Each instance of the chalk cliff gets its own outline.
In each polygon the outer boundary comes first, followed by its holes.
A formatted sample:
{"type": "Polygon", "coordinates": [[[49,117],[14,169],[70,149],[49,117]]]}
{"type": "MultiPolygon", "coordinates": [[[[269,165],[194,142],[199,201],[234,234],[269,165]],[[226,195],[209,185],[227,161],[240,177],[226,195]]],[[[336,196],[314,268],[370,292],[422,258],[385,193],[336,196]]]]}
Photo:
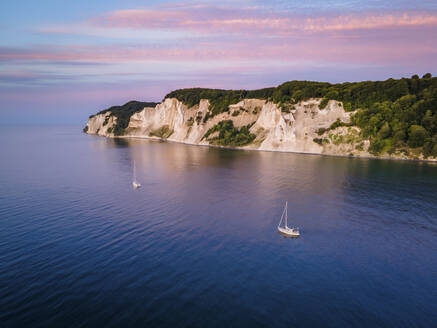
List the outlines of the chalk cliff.
{"type": "MultiPolygon", "coordinates": [[[[299,102],[290,110],[283,111],[274,102],[258,99],[245,99],[235,104],[230,105],[228,111],[211,117],[209,109],[210,105],[208,100],[201,100],[196,106],[188,107],[180,101],[174,98],[168,98],[154,108],[148,107],[131,115],[128,125],[120,137],[133,137],[162,139],[170,141],[198,145],[220,145],[213,141],[218,132],[207,135],[207,132],[222,121],[231,120],[234,127],[238,129],[246,126],[254,137],[253,141],[238,147],[243,149],[340,155],[369,156],[368,150],[369,142],[360,138],[358,128],[344,124],[334,127],[333,123],[350,123],[351,112],[346,112],[341,102],[330,100],[325,108],[319,109],[321,99],[311,99],[299,102]]],[[[115,138],[114,129],[118,119],[109,111],[90,117],[85,128],[86,133],[115,138]]]]}

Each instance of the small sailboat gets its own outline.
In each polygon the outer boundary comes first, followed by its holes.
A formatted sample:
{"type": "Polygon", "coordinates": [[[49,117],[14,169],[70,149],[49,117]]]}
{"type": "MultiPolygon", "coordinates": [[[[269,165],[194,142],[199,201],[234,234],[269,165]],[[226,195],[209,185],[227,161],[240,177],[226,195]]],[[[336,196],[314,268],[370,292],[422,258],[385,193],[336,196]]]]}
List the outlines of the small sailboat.
{"type": "Polygon", "coordinates": [[[136,167],[135,162],[134,160],[133,173],[133,180],[132,184],[134,189],[137,189],[141,187],[141,184],[140,183],[136,181],[136,167]]]}
{"type": "Polygon", "coordinates": [[[284,210],[281,217],[280,221],[278,225],[278,231],[284,235],[284,236],[291,237],[296,237],[300,236],[300,234],[298,228],[292,228],[288,227],[287,223],[288,217],[288,202],[286,202],[284,210]],[[285,216],[285,223],[284,227],[281,227],[282,220],[284,219],[285,216]]]}

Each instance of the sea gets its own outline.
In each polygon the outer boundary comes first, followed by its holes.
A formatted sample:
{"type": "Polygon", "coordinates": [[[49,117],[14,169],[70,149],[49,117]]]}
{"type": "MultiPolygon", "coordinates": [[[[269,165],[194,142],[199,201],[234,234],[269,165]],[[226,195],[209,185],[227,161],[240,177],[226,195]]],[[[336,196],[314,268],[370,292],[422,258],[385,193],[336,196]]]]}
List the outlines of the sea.
{"type": "Polygon", "coordinates": [[[141,139],[112,139],[84,134],[81,126],[1,126],[0,135],[0,327],[410,327],[437,327],[437,163],[333,157],[301,154],[221,149],[141,139]],[[277,228],[286,201],[288,201],[288,224],[300,228],[300,238],[287,238],[279,234],[277,228]],[[133,165],[142,188],[132,189],[133,165]]]}

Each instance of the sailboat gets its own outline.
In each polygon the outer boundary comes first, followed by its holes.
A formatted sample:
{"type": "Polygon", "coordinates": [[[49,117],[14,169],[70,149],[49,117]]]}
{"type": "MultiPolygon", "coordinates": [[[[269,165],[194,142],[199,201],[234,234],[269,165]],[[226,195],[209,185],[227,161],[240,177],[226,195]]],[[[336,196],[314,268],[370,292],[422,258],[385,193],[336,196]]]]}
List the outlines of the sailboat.
{"type": "Polygon", "coordinates": [[[278,225],[278,231],[284,235],[288,237],[296,237],[300,236],[300,234],[298,228],[291,228],[287,226],[288,214],[288,202],[286,202],[284,210],[281,217],[280,221],[278,225]],[[285,223],[284,227],[281,227],[281,224],[284,217],[285,217],[285,223]]]}
{"type": "Polygon", "coordinates": [[[141,184],[140,183],[136,181],[136,167],[135,162],[134,160],[133,173],[133,180],[132,184],[134,189],[137,189],[141,187],[141,184]]]}

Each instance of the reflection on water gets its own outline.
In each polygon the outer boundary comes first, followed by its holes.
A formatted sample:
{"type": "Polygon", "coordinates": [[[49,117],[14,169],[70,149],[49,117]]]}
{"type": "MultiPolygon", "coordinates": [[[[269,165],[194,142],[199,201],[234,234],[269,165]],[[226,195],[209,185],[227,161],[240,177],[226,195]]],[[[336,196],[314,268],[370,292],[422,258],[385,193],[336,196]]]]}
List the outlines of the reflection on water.
{"type": "Polygon", "coordinates": [[[430,292],[435,286],[437,235],[437,166],[424,163],[323,157],[310,155],[227,150],[137,139],[108,139],[81,134],[79,128],[37,128],[20,131],[2,129],[0,133],[5,142],[1,144],[0,207],[0,321],[8,326],[178,326],[201,327],[208,326],[337,327],[341,326],[430,327],[435,321],[437,298],[430,292]],[[276,229],[286,199],[289,203],[289,217],[293,225],[300,227],[302,237],[295,239],[283,238],[276,229]],[[132,168],[134,160],[141,189],[132,190],[132,168]]]}

